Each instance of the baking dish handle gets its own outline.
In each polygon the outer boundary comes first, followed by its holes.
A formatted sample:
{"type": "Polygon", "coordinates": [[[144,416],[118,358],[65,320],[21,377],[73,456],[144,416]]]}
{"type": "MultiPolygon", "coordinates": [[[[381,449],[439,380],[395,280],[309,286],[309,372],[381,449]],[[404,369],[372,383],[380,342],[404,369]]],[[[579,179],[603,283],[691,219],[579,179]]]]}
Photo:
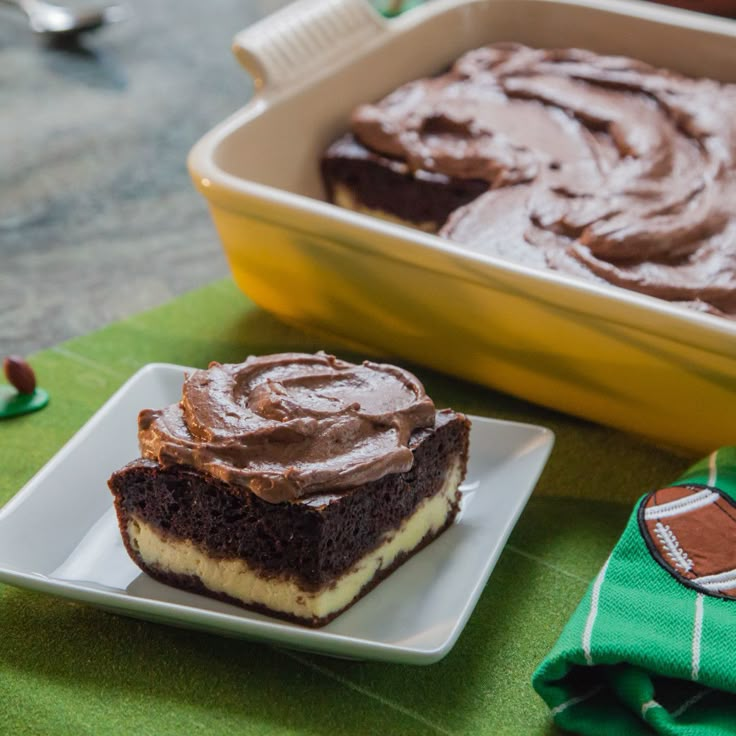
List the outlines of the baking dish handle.
{"type": "Polygon", "coordinates": [[[298,0],[237,34],[233,42],[233,52],[238,60],[252,76],[257,90],[271,92],[297,81],[301,82],[347,55],[352,55],[363,45],[387,30],[387,23],[366,0],[298,0]]]}

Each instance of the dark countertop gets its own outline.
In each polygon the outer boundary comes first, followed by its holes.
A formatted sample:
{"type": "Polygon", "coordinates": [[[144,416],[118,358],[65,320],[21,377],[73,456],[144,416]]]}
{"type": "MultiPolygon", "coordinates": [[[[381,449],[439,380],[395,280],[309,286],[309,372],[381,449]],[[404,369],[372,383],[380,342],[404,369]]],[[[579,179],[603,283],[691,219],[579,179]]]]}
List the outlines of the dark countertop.
{"type": "Polygon", "coordinates": [[[22,15],[0,5],[0,354],[26,354],[165,301],[182,292],[229,273],[204,202],[191,183],[185,164],[188,150],[203,133],[247,101],[253,89],[249,77],[229,52],[234,33],[285,4],[287,0],[220,0],[210,3],[187,0],[125,0],[131,18],[83,37],[79,46],[65,49],[49,48],[29,31],[22,15]]]}

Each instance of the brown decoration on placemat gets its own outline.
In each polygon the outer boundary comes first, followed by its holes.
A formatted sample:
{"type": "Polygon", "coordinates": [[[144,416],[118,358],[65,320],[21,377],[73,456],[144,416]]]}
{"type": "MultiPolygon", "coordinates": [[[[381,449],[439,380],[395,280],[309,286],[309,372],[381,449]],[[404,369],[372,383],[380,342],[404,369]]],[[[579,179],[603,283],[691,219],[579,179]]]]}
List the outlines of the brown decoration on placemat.
{"type": "Polygon", "coordinates": [[[44,389],[36,387],[36,378],[33,370],[26,360],[16,355],[10,355],[3,360],[3,370],[10,386],[0,385],[0,419],[11,418],[36,411],[46,406],[49,400],[49,395],[44,389]]]}

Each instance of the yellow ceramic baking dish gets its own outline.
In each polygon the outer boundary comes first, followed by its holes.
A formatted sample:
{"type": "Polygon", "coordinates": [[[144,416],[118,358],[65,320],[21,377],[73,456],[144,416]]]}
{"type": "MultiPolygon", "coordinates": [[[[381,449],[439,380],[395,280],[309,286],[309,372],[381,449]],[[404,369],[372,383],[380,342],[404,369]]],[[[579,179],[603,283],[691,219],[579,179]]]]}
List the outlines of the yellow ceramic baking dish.
{"type": "Polygon", "coordinates": [[[189,166],[194,182],[207,200],[237,284],[258,304],[282,318],[558,409],[655,438],[665,443],[703,452],[736,439],[736,323],[615,288],[605,288],[473,253],[436,237],[326,204],[317,169],[320,155],[329,142],[346,129],[349,113],[358,103],[377,99],[408,80],[439,71],[463,52],[489,42],[511,40],[535,46],[583,46],[600,52],[630,55],[690,74],[736,81],[736,23],[631,0],[436,0],[390,21],[380,18],[364,0],[300,0],[235,37],[234,52],[255,78],[256,94],[247,105],[201,139],[190,153],[189,166]]]}

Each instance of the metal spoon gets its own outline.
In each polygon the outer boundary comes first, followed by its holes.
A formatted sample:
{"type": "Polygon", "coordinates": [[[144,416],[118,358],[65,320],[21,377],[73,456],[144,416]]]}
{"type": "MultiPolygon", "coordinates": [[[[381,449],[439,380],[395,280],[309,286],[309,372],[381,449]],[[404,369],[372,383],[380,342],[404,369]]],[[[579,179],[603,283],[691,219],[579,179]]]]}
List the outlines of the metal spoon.
{"type": "Polygon", "coordinates": [[[76,10],[40,0],[0,0],[6,4],[14,5],[23,11],[27,16],[32,30],[49,37],[72,36],[79,33],[93,30],[103,25],[121,20],[125,17],[124,9],[117,5],[83,8],[76,10]]]}

